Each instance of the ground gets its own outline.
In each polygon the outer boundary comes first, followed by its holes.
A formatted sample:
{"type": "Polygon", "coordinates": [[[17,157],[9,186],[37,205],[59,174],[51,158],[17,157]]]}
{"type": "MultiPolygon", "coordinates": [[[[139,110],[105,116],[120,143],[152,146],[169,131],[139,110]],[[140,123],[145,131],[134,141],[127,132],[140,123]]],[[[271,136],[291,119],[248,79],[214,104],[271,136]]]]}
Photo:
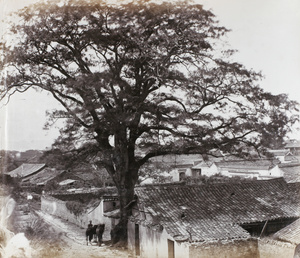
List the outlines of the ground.
{"type": "Polygon", "coordinates": [[[74,257],[79,258],[84,257],[110,258],[117,257],[121,258],[125,257],[129,257],[127,251],[124,249],[116,249],[115,247],[111,246],[108,240],[104,239],[104,243],[100,246],[95,242],[87,246],[85,235],[85,229],[54,216],[47,214],[40,210],[38,202],[31,200],[23,200],[21,201],[17,201],[17,205],[14,214],[15,233],[24,232],[27,237],[30,241],[30,245],[32,248],[32,258],[70,258],[74,257]]]}
{"type": "Polygon", "coordinates": [[[92,243],[92,246],[90,245],[87,246],[85,236],[85,229],[83,229],[74,224],[67,222],[56,217],[54,217],[41,211],[36,212],[51,228],[55,230],[62,242],[61,249],[59,257],[77,257],[75,258],[84,257],[128,257],[126,250],[117,250],[110,246],[108,242],[99,247],[96,243],[92,243]]]}

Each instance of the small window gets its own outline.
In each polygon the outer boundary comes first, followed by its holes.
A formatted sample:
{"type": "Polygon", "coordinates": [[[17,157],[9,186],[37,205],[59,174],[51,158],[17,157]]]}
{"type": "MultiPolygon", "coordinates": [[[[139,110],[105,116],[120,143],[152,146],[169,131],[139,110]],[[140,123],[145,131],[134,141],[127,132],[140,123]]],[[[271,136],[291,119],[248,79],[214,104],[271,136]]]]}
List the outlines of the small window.
{"type": "Polygon", "coordinates": [[[193,169],[192,172],[192,176],[195,178],[199,178],[201,175],[201,169],[193,169]]]}
{"type": "Polygon", "coordinates": [[[200,169],[196,169],[195,172],[196,176],[199,176],[197,177],[201,176],[202,172],[202,170],[200,169]]]}
{"type": "Polygon", "coordinates": [[[179,181],[181,181],[185,180],[185,172],[180,172],[179,175],[179,181]]]}

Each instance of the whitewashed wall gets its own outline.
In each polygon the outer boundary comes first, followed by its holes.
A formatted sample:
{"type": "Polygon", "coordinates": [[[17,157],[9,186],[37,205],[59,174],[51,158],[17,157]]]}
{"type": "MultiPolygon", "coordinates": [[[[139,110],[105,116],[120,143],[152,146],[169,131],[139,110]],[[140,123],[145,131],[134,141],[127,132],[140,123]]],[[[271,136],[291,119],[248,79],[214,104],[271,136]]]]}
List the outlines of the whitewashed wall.
{"type": "Polygon", "coordinates": [[[98,206],[91,208],[84,213],[80,215],[76,216],[75,214],[71,213],[69,209],[66,206],[66,202],[55,198],[50,196],[41,196],[41,210],[47,213],[61,218],[77,225],[86,229],[90,219],[95,226],[95,224],[104,223],[105,225],[105,229],[103,237],[104,240],[110,240],[110,232],[114,223],[113,224],[110,218],[104,216],[104,211],[103,207],[110,205],[102,200],[98,206]]]}

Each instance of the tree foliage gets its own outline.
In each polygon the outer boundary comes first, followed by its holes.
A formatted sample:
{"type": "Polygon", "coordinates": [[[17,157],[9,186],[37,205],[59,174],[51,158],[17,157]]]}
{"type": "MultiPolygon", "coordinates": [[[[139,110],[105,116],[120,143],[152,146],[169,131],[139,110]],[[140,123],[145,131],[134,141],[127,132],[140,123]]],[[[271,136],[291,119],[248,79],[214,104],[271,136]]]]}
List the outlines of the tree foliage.
{"type": "Polygon", "coordinates": [[[17,168],[18,166],[17,162],[15,158],[15,157],[12,152],[3,150],[0,150],[0,172],[3,177],[3,174],[13,170],[17,168]]]}
{"type": "Polygon", "coordinates": [[[2,46],[3,55],[2,62],[3,76],[1,96],[8,96],[17,91],[25,91],[32,87],[48,91],[65,108],[51,113],[51,119],[65,118],[66,122],[56,143],[65,149],[89,157],[94,154],[99,164],[105,166],[119,190],[121,210],[121,221],[125,223],[130,210],[127,205],[133,200],[133,188],[138,179],[138,169],[152,157],[172,153],[176,154],[189,153],[209,154],[211,150],[217,149],[237,155],[247,147],[256,149],[262,144],[267,147],[271,138],[282,139],[289,131],[291,126],[298,118],[294,113],[297,103],[289,100],[286,95],[274,95],[264,91],[258,85],[261,75],[231,60],[235,51],[222,48],[224,35],[229,31],[218,24],[213,14],[200,5],[184,2],[170,3],[166,2],[159,4],[145,0],[115,5],[102,1],[86,1],[68,0],[64,2],[52,1],[45,4],[40,3],[24,9],[17,14],[20,18],[18,23],[12,26],[13,35],[2,46]]]}

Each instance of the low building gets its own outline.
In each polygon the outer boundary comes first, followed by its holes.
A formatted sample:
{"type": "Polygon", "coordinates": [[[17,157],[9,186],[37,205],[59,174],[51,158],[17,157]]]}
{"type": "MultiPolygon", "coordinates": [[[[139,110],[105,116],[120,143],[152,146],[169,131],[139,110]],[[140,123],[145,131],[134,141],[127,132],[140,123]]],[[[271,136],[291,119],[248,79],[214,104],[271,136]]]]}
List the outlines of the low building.
{"type": "Polygon", "coordinates": [[[34,174],[27,177],[22,180],[22,185],[35,186],[39,187],[39,188],[43,189],[47,183],[53,180],[58,176],[64,172],[63,170],[58,170],[53,168],[45,167],[37,173],[34,174]]]}
{"type": "Polygon", "coordinates": [[[292,154],[296,155],[300,155],[300,141],[296,140],[291,140],[285,145],[285,149],[289,150],[292,154]]]}
{"type": "Polygon", "coordinates": [[[275,160],[263,159],[256,160],[234,160],[217,162],[215,163],[218,168],[218,172],[222,175],[229,177],[237,177],[253,179],[262,180],[278,178],[283,176],[282,170],[278,168],[279,161],[275,160]]]}
{"type": "Polygon", "coordinates": [[[5,173],[7,175],[14,178],[19,178],[23,180],[38,173],[46,167],[46,164],[35,164],[23,163],[22,165],[15,169],[9,172],[5,173]]]}
{"type": "Polygon", "coordinates": [[[188,164],[178,164],[171,172],[172,177],[174,182],[182,181],[188,178],[195,179],[199,178],[202,176],[210,177],[215,175],[219,175],[231,178],[232,177],[238,177],[247,179],[251,179],[264,180],[269,179],[278,178],[283,176],[283,171],[278,167],[279,161],[275,159],[273,160],[266,159],[248,160],[241,160],[231,159],[233,160],[211,161],[202,161],[195,164],[190,163],[188,164]]]}
{"type": "MultiPolygon", "coordinates": [[[[168,171],[165,171],[166,174],[165,177],[170,179],[171,182],[176,182],[185,180],[186,177],[196,177],[193,173],[191,168],[203,160],[202,155],[198,154],[185,154],[187,155],[181,154],[183,155],[168,155],[155,157],[150,160],[154,163],[163,164],[168,167],[168,171]]],[[[148,181],[152,181],[150,180],[148,179],[148,181]]]]}
{"type": "Polygon", "coordinates": [[[193,167],[194,163],[187,162],[186,164],[185,162],[183,163],[174,165],[169,173],[171,177],[173,182],[175,182],[182,181],[186,179],[186,177],[190,177],[192,176],[192,172],[191,168],[193,167]]]}
{"type": "Polygon", "coordinates": [[[197,177],[198,176],[207,176],[209,177],[215,175],[219,173],[218,167],[217,167],[215,162],[207,161],[203,161],[198,164],[192,167],[192,171],[193,175],[197,177]]]}
{"type": "Polygon", "coordinates": [[[291,151],[288,150],[290,149],[283,149],[271,150],[271,149],[267,151],[282,163],[296,162],[298,161],[297,157],[293,155],[291,151]]]}
{"type": "Polygon", "coordinates": [[[131,217],[128,223],[128,247],[131,252],[142,257],[252,257],[259,257],[259,253],[257,241],[258,237],[272,234],[294,221],[300,216],[300,209],[298,196],[290,195],[289,185],[282,179],[278,179],[255,181],[201,185],[164,185],[137,187],[136,192],[137,200],[131,217]]]}

